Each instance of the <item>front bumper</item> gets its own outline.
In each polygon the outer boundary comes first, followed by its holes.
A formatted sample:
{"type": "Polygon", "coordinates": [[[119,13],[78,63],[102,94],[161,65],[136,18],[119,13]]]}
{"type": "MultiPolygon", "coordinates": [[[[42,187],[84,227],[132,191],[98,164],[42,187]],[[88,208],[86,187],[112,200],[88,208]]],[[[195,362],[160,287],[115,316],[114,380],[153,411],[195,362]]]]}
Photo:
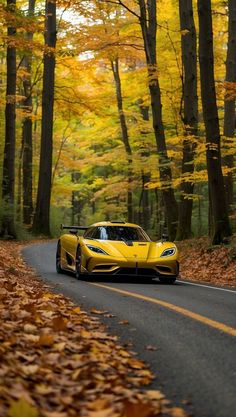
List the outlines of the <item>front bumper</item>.
{"type": "Polygon", "coordinates": [[[94,274],[121,275],[138,275],[158,277],[161,276],[168,276],[166,277],[178,276],[179,272],[179,262],[175,259],[160,259],[162,258],[146,260],[126,259],[113,259],[104,256],[103,258],[91,257],[82,261],[82,265],[81,272],[85,273],[94,274]]]}

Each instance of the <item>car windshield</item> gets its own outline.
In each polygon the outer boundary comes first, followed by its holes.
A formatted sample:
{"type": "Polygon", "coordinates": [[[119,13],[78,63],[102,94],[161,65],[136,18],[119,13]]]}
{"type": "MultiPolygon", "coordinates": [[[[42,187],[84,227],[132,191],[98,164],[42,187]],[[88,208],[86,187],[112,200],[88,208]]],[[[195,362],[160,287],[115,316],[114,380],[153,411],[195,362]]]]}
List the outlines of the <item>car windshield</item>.
{"type": "Polygon", "coordinates": [[[149,237],[143,229],[137,227],[117,226],[100,226],[96,228],[95,229],[91,237],[94,239],[104,240],[119,241],[135,241],[140,242],[151,241],[149,237]]]}

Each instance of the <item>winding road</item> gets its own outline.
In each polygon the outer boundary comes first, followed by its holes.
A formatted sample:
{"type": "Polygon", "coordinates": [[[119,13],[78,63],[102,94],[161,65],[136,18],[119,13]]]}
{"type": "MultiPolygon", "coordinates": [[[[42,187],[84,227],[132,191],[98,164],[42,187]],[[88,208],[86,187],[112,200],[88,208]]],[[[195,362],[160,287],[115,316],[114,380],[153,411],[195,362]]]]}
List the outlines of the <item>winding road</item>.
{"type": "Polygon", "coordinates": [[[122,278],[116,279],[100,278],[90,282],[76,280],[72,275],[57,274],[55,270],[55,262],[56,242],[52,242],[29,246],[23,250],[23,255],[28,264],[36,269],[45,283],[53,285],[54,290],[71,298],[86,310],[93,308],[109,311],[111,317],[100,317],[106,324],[111,333],[119,335],[122,342],[128,345],[132,344],[132,350],[136,351],[139,357],[146,361],[156,376],[152,385],[153,389],[161,389],[168,399],[172,401],[175,406],[180,405],[196,417],[231,417],[236,416],[236,290],[203,285],[179,280],[173,285],[163,285],[154,279],[150,284],[139,278],[135,283],[133,278],[122,278]]]}

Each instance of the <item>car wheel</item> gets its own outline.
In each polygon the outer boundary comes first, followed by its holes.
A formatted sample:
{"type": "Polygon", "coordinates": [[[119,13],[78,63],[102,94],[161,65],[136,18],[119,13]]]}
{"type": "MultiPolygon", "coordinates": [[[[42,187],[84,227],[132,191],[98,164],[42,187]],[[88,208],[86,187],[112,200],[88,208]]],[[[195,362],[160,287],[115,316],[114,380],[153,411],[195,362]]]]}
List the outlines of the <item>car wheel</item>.
{"type": "Polygon", "coordinates": [[[57,245],[56,258],[56,269],[57,273],[63,273],[63,269],[61,267],[61,244],[59,241],[57,245]]]}
{"type": "Polygon", "coordinates": [[[76,258],[76,270],[75,275],[77,279],[80,279],[81,277],[81,250],[80,245],[77,249],[76,258]]]}
{"type": "Polygon", "coordinates": [[[176,277],[159,277],[159,280],[160,282],[166,284],[164,283],[169,284],[174,284],[176,280],[176,277]]]}

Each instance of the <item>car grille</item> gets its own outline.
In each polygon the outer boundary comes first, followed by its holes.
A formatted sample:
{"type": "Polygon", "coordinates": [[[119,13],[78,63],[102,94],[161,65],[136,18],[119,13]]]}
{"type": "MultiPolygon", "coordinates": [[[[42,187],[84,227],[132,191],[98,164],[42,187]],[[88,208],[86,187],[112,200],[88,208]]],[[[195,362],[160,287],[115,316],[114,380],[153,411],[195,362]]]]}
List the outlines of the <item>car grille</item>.
{"type": "Polygon", "coordinates": [[[148,268],[120,268],[114,272],[114,274],[119,275],[123,275],[148,276],[158,276],[158,274],[154,269],[148,268]]]}

